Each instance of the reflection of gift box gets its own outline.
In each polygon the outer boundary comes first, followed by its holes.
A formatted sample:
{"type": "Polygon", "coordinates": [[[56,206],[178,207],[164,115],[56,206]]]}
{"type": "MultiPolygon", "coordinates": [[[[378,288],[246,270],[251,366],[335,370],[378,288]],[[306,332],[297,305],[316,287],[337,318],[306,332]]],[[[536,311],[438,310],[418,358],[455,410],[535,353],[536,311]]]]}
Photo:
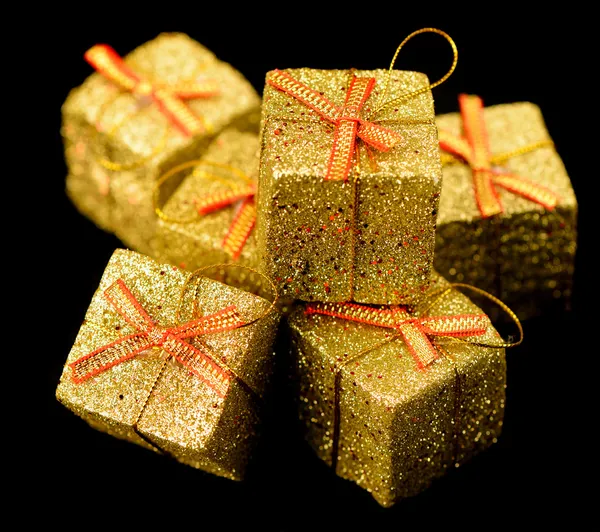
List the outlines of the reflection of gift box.
{"type": "Polygon", "coordinates": [[[529,103],[499,105],[483,109],[478,97],[460,96],[461,113],[439,116],[437,120],[443,152],[443,189],[439,210],[435,262],[436,269],[450,280],[470,283],[496,294],[523,319],[558,303],[562,308],[570,300],[576,243],[577,202],[570,181],[560,158],[553,147],[538,107],[529,103]]]}
{"type": "Polygon", "coordinates": [[[67,361],[57,392],[58,400],[99,430],[173,456],[182,462],[218,475],[234,479],[241,478],[257,435],[258,411],[271,369],[272,359],[271,347],[278,319],[269,302],[257,296],[197,275],[190,274],[129,251],[117,250],[110,260],[67,361]]]}
{"type": "Polygon", "coordinates": [[[63,134],[69,174],[67,191],[79,210],[104,229],[114,232],[129,246],[150,253],[156,223],[151,200],[152,187],[157,177],[176,164],[199,156],[216,133],[229,126],[241,129],[257,130],[260,100],[246,79],[228,64],[220,61],[207,49],[183,34],[167,33],[137,48],[122,61],[111,48],[102,45],[96,46],[86,53],[86,58],[98,72],[89,77],[82,85],[71,92],[63,107],[63,134]]]}
{"type": "MultiPolygon", "coordinates": [[[[158,260],[167,261],[186,269],[193,270],[204,266],[235,261],[242,265],[253,266],[256,261],[256,248],[253,230],[256,214],[254,199],[256,184],[258,137],[253,134],[229,129],[220,134],[206,150],[200,161],[191,161],[182,171],[186,177],[162,208],[158,224],[155,253],[158,260]]],[[[246,274],[246,269],[232,268],[231,275],[246,274]]]]}
{"type": "Polygon", "coordinates": [[[387,73],[382,70],[357,72],[332,70],[292,69],[269,72],[264,92],[258,198],[257,245],[263,271],[281,285],[284,294],[303,300],[336,301],[352,300],[370,303],[412,303],[428,285],[433,257],[434,235],[441,175],[431,91],[378,110],[377,103],[382,96],[388,102],[428,85],[426,75],[393,70],[385,97],[383,93],[387,73]]]}
{"type": "Polygon", "coordinates": [[[381,505],[390,506],[400,499],[417,494],[445,472],[495,442],[501,430],[505,397],[505,364],[504,349],[480,347],[469,342],[498,345],[501,341],[485,314],[466,297],[453,289],[443,293],[450,285],[435,274],[419,313],[410,314],[401,307],[372,307],[349,303],[311,303],[300,305],[287,320],[292,334],[292,348],[298,385],[298,407],[306,438],[321,459],[332,466],[339,476],[352,480],[370,492],[381,505]]]}

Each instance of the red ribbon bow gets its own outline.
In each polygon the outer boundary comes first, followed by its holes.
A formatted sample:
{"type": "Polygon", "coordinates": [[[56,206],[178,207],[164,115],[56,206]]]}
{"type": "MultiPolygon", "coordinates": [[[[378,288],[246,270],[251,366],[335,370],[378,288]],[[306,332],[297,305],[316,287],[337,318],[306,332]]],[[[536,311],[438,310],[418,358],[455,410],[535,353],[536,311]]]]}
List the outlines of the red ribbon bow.
{"type": "Polygon", "coordinates": [[[396,330],[404,340],[419,369],[423,369],[440,357],[429,337],[434,336],[456,337],[479,336],[485,334],[491,324],[486,314],[466,314],[446,316],[416,317],[408,312],[405,307],[377,308],[351,303],[308,303],[305,309],[305,314],[318,314],[327,315],[347,320],[396,330]]]}
{"type": "Polygon", "coordinates": [[[457,136],[442,130],[438,131],[440,146],[443,150],[459,157],[465,161],[472,169],[474,188],[477,203],[482,217],[486,218],[505,212],[495,186],[497,185],[511,192],[522,196],[541,205],[549,210],[553,210],[558,202],[558,197],[551,191],[537,184],[509,172],[495,170],[492,164],[484,116],[483,101],[479,96],[460,94],[459,102],[465,136],[457,136]]]}
{"type": "Polygon", "coordinates": [[[267,83],[289,95],[316,112],[335,126],[334,140],[325,180],[347,180],[353,163],[353,158],[357,137],[361,139],[368,145],[380,151],[387,152],[398,144],[403,138],[394,131],[361,118],[360,114],[376,83],[375,78],[353,77],[346,95],[346,101],[340,109],[318,92],[298,81],[285,72],[274,70],[267,79],[267,83]]]}
{"type": "Polygon", "coordinates": [[[177,86],[170,87],[148,81],[128,67],[120,56],[109,45],[95,45],[85,53],[84,57],[91,66],[105,77],[125,90],[141,96],[148,96],[156,103],[163,114],[186,136],[192,136],[205,130],[203,122],[190,110],[183,100],[189,99],[210,97],[218,93],[215,82],[208,80],[201,83],[183,83],[177,86]]]}
{"type": "Polygon", "coordinates": [[[208,214],[222,208],[229,207],[237,202],[241,202],[222,244],[223,248],[231,257],[234,262],[238,259],[253,229],[256,222],[256,207],[254,198],[256,193],[256,185],[248,183],[243,185],[232,184],[230,189],[206,196],[200,198],[195,200],[197,211],[202,215],[208,214]]]}
{"type": "Polygon", "coordinates": [[[161,327],[147,313],[120,278],[104,292],[104,296],[116,311],[127,323],[135,328],[137,332],[121,338],[99,348],[69,364],[72,369],[72,379],[78,384],[113,367],[124,362],[153,347],[160,347],[216,392],[219,396],[224,397],[229,386],[230,376],[210,355],[187,343],[184,339],[206,334],[228,331],[238,328],[244,324],[234,305],[220,311],[175,327],[161,327]]]}

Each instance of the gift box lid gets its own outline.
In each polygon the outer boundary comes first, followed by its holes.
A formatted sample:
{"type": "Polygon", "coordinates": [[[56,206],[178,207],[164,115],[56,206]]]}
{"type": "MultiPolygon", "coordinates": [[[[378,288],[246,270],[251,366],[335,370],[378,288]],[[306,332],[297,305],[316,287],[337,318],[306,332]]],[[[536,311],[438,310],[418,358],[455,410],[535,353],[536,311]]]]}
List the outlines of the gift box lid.
{"type": "MultiPolygon", "coordinates": [[[[361,167],[363,173],[407,177],[416,175],[439,179],[439,159],[435,126],[433,98],[430,90],[386,107],[374,115],[386,86],[388,71],[383,69],[362,71],[346,70],[324,70],[300,68],[282,71],[299,82],[318,92],[338,108],[343,107],[352,76],[375,78],[376,83],[361,112],[361,118],[378,124],[397,132],[406,137],[400,144],[387,152],[373,151],[372,155],[376,161],[376,171],[369,164],[369,156],[361,149],[361,167]]],[[[262,115],[263,124],[262,135],[263,152],[261,164],[268,164],[275,180],[286,175],[325,177],[333,140],[334,127],[316,112],[294,98],[267,83],[264,88],[262,115]]],[[[392,70],[384,100],[389,102],[429,85],[427,75],[417,72],[392,70]]],[[[267,80],[277,72],[273,71],[267,74],[267,80]]]]}
{"type": "MultiPolygon", "coordinates": [[[[485,107],[483,111],[484,120],[491,156],[511,153],[543,141],[551,140],[540,109],[537,105],[526,101],[485,107]]],[[[569,177],[562,161],[555,148],[550,145],[545,145],[523,154],[516,154],[501,164],[495,165],[493,169],[500,172],[508,172],[549,190],[558,197],[557,207],[563,209],[577,209],[577,201],[569,177]]],[[[456,221],[470,221],[482,218],[473,189],[472,170],[465,164],[458,162],[443,166],[443,186],[438,215],[438,224],[456,221]]],[[[521,195],[513,193],[499,186],[494,186],[506,215],[544,212],[543,206],[521,195]]],[[[463,135],[463,121],[460,113],[450,113],[437,116],[436,121],[438,128],[458,137],[463,135]]]]}
{"type": "MultiPolygon", "coordinates": [[[[204,123],[207,132],[218,131],[241,115],[259,107],[260,99],[251,85],[240,72],[227,63],[221,61],[209,50],[183,33],[162,33],[154,39],[143,44],[124,57],[126,65],[145,79],[168,87],[176,83],[214,81],[218,90],[217,94],[209,97],[185,98],[185,104],[204,123]]],[[[158,111],[148,98],[133,98],[130,93],[123,92],[112,82],[96,71],[88,77],[82,85],[72,90],[63,106],[63,114],[77,115],[85,122],[109,131],[115,124],[125,124],[133,118],[139,126],[134,128],[120,127],[113,134],[115,139],[123,143],[135,154],[144,155],[148,153],[147,138],[161,139],[170,123],[165,120],[156,120],[158,111]],[[141,137],[140,131],[146,132],[141,137]]],[[[166,144],[159,155],[188,145],[191,139],[182,134],[169,134],[165,140],[166,144]]]]}

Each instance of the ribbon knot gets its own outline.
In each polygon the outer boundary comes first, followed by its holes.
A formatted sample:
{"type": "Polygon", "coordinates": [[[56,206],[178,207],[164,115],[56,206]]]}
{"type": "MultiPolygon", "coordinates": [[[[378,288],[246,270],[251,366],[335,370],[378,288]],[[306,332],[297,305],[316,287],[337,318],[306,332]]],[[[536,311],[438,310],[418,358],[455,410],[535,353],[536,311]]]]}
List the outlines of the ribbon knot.
{"type": "Polygon", "coordinates": [[[147,333],[148,339],[154,346],[158,347],[164,345],[169,337],[173,336],[171,330],[167,328],[155,326],[147,333]]]}
{"type": "Polygon", "coordinates": [[[217,94],[218,90],[214,81],[210,80],[199,82],[187,82],[171,86],[157,82],[150,81],[137,73],[127,65],[114,49],[107,45],[95,45],[84,54],[85,59],[95,70],[124,90],[143,97],[147,97],[157,104],[158,108],[177,129],[187,136],[192,136],[205,131],[205,126],[201,119],[194,114],[183,101],[189,99],[212,97],[217,94]]]}
{"type": "Polygon", "coordinates": [[[178,326],[168,327],[157,324],[144,309],[123,281],[119,279],[104,292],[104,296],[113,308],[136,332],[120,338],[85,355],[70,364],[74,382],[81,383],[154,347],[160,347],[223,398],[226,394],[231,376],[212,356],[207,349],[199,349],[183,340],[202,335],[228,331],[241,327],[244,323],[233,305],[217,312],[178,326]]]}
{"type": "Polygon", "coordinates": [[[222,242],[222,247],[230,256],[233,261],[237,261],[256,223],[256,207],[255,202],[256,186],[253,182],[249,181],[243,184],[232,182],[227,190],[194,199],[199,214],[204,215],[238,204],[234,217],[222,242]]]}
{"type": "Polygon", "coordinates": [[[487,131],[485,126],[483,102],[479,96],[462,94],[458,97],[464,132],[464,136],[457,136],[443,130],[439,130],[439,140],[441,149],[460,158],[471,168],[475,195],[478,207],[482,217],[486,218],[505,212],[497,191],[496,186],[500,187],[537,203],[549,210],[553,210],[558,203],[558,196],[551,191],[518,175],[493,167],[494,158],[490,153],[487,131]]]}
{"type": "Polygon", "coordinates": [[[139,95],[144,96],[150,96],[155,90],[152,84],[144,80],[140,80],[134,87],[132,92],[139,95]]]}
{"type": "Polygon", "coordinates": [[[345,105],[339,110],[339,115],[336,121],[337,123],[336,125],[343,121],[350,121],[359,123],[359,124],[363,122],[359,115],[360,115],[360,106],[356,105],[345,105]]]}
{"type": "Polygon", "coordinates": [[[267,77],[267,83],[297,100],[304,105],[317,113],[335,126],[333,144],[326,175],[324,180],[347,181],[353,164],[353,160],[357,139],[360,139],[368,145],[380,151],[387,152],[402,141],[401,135],[390,129],[361,118],[360,114],[374,87],[376,82],[375,78],[370,78],[353,76],[347,92],[345,102],[342,107],[337,107],[321,94],[295,79],[288,74],[279,70],[275,70],[267,77]]]}

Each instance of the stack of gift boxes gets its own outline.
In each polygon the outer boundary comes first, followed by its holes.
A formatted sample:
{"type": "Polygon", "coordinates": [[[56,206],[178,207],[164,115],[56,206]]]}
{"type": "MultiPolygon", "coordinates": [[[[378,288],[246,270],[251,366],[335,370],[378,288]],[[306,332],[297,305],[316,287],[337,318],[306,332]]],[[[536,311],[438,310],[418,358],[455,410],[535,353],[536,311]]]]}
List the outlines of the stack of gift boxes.
{"type": "Polygon", "coordinates": [[[463,283],[492,293],[506,315],[525,318],[553,306],[567,306],[571,292],[578,206],[570,182],[536,105],[522,102],[485,108],[477,96],[460,95],[460,112],[436,117],[428,77],[417,72],[293,69],[268,72],[262,101],[242,75],[184,34],[163,34],[121,59],[109,46],[95,46],[85,56],[97,72],[70,94],[63,108],[68,193],[80,211],[136,251],[117,250],[110,261],[67,362],[56,396],[95,427],[218,475],[241,479],[259,431],[261,406],[273,363],[272,345],[284,302],[295,301],[282,316],[290,341],[298,412],[309,445],[337,474],[365,488],[385,507],[423,490],[433,479],[496,441],[502,427],[506,373],[504,343],[486,314],[457,288],[463,283]],[[220,281],[202,274],[212,265],[219,265],[220,281]]]}

